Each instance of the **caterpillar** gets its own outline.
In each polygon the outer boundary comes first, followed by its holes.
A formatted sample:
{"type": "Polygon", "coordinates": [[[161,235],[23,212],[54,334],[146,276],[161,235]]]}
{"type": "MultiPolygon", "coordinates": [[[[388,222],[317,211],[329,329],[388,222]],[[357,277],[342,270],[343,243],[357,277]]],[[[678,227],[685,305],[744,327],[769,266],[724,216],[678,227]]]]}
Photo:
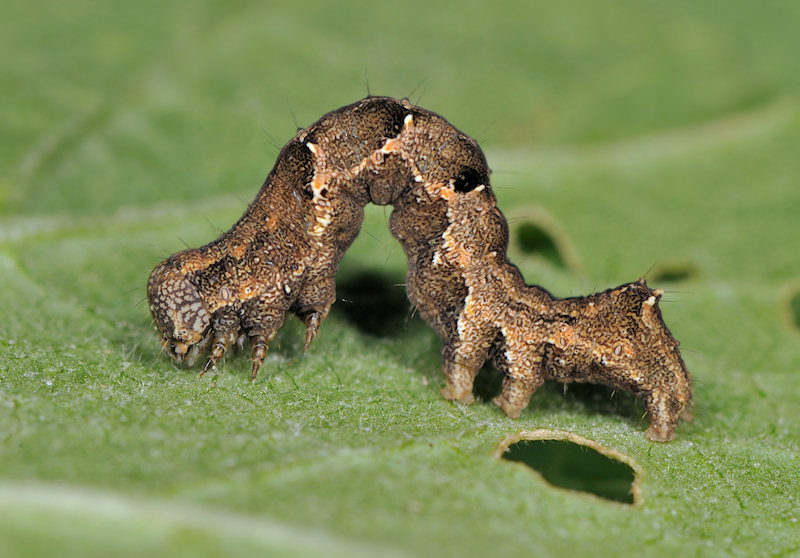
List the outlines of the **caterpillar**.
{"type": "Polygon", "coordinates": [[[148,303],[166,353],[176,362],[192,366],[201,354],[210,353],[201,374],[217,364],[232,344],[248,337],[252,351],[252,380],[256,378],[271,342],[289,311],[305,323],[305,350],[309,347],[335,300],[335,275],[341,258],[359,232],[366,203],[394,206],[389,222],[391,234],[400,241],[408,262],[406,284],[409,301],[441,338],[446,399],[468,405],[473,402],[473,381],[487,359],[504,374],[502,391],[493,401],[510,417],[517,418],[544,381],[599,383],[630,392],[643,400],[650,422],[645,436],[654,441],[670,441],[680,418],[690,419],[691,382],[676,341],[664,323],[658,304],[663,292],[649,288],[644,279],[584,297],[558,298],[539,286],[527,285],[517,267],[506,258],[509,232],[490,185],[488,164],[478,144],[438,115],[403,100],[372,96],[331,112],[298,133],[284,146],[256,197],[232,228],[208,245],[175,253],[152,270],[147,287],[148,303]]]}

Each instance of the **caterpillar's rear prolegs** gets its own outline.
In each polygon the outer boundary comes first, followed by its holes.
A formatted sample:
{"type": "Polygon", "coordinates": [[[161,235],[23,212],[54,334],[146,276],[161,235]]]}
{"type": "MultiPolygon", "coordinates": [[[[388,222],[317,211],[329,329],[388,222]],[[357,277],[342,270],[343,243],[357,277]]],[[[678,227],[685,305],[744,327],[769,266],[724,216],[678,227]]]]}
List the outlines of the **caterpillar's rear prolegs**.
{"type": "Polygon", "coordinates": [[[644,397],[645,405],[651,423],[649,428],[645,432],[646,437],[652,441],[665,442],[673,440],[676,437],[674,432],[679,418],[691,418],[691,413],[686,410],[686,402],[681,402],[667,392],[658,390],[655,390],[644,397]]]}
{"type": "Polygon", "coordinates": [[[501,394],[491,400],[502,409],[509,418],[518,418],[522,410],[526,408],[533,393],[544,383],[544,379],[539,374],[534,378],[522,376],[517,376],[505,375],[501,394]]]}
{"type": "Polygon", "coordinates": [[[493,402],[501,408],[509,418],[518,418],[522,410],[527,406],[532,395],[544,382],[543,355],[543,348],[537,348],[533,352],[527,344],[521,343],[515,338],[507,339],[503,351],[496,357],[495,362],[505,375],[503,382],[501,394],[494,398],[493,402]]]}
{"type": "Polygon", "coordinates": [[[446,377],[446,385],[441,391],[441,395],[446,399],[468,405],[474,403],[474,397],[472,393],[474,379],[481,367],[470,367],[460,363],[447,359],[444,364],[444,373],[446,377]]]}

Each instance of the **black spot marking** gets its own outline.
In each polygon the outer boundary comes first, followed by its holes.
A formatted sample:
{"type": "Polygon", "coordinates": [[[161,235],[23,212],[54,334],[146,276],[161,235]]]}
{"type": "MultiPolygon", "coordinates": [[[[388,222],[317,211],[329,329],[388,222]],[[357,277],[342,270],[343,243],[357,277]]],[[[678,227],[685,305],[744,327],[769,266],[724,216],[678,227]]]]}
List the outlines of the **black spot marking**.
{"type": "Polygon", "coordinates": [[[391,104],[386,106],[387,111],[386,120],[386,127],[385,134],[387,138],[397,137],[403,131],[406,116],[410,113],[400,104],[396,103],[391,104]]]}
{"type": "Polygon", "coordinates": [[[313,181],[314,173],[314,155],[306,144],[297,140],[294,140],[287,144],[284,148],[279,156],[277,166],[273,173],[285,179],[287,178],[296,183],[302,184],[304,188],[313,181]]]}
{"type": "Polygon", "coordinates": [[[479,186],[488,182],[488,176],[485,174],[473,168],[467,167],[460,172],[454,179],[454,188],[456,192],[465,193],[473,190],[479,186]]]}
{"type": "Polygon", "coordinates": [[[634,504],[633,483],[636,477],[635,471],[628,465],[604,455],[593,449],[567,440],[523,440],[511,445],[501,458],[522,463],[538,472],[549,483],[557,487],[576,491],[587,492],[608,500],[630,504],[634,504]]]}
{"type": "Polygon", "coordinates": [[[397,137],[403,131],[405,117],[410,113],[403,105],[395,101],[387,102],[385,98],[376,98],[367,99],[359,111],[359,122],[369,123],[369,129],[375,131],[385,139],[397,137]]]}

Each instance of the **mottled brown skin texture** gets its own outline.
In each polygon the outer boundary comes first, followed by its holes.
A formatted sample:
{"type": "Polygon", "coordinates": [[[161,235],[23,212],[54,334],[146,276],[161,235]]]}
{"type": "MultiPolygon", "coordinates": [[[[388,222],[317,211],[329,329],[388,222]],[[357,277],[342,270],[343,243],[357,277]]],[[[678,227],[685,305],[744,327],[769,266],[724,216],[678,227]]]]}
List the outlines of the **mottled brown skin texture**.
{"type": "Polygon", "coordinates": [[[306,323],[306,349],[335,299],[335,276],[340,259],[359,231],[366,203],[395,206],[390,221],[391,233],[400,241],[408,259],[407,288],[409,300],[442,339],[446,399],[472,404],[473,379],[488,358],[505,376],[501,394],[493,400],[509,417],[518,417],[535,390],[546,381],[598,383],[629,391],[643,399],[651,422],[646,434],[653,441],[671,440],[679,418],[689,418],[690,380],[675,340],[663,321],[658,305],[662,292],[651,289],[641,280],[586,297],[559,299],[537,286],[526,285],[517,268],[507,260],[508,228],[490,187],[488,166],[477,143],[436,114],[392,98],[370,97],[328,114],[296,135],[283,149],[257,196],[233,228],[208,245],[176,253],[153,269],[147,286],[150,308],[168,356],[190,365],[210,348],[204,372],[215,365],[235,341],[249,338],[252,349],[252,378],[256,377],[271,341],[289,310],[306,323]]]}

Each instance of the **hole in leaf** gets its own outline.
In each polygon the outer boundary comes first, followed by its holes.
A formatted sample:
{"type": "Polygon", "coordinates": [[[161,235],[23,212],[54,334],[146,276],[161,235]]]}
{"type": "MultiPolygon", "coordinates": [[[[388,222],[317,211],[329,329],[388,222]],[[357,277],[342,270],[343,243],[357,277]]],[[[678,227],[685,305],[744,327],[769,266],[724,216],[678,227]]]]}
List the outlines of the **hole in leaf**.
{"type": "Polygon", "coordinates": [[[540,474],[542,478],[553,486],[575,491],[586,492],[611,501],[627,504],[638,505],[641,499],[639,480],[641,468],[637,463],[627,456],[610,448],[606,448],[595,441],[567,432],[542,429],[508,436],[501,444],[496,456],[507,460],[522,463],[540,474]]]}
{"type": "Polygon", "coordinates": [[[552,236],[544,229],[531,221],[527,221],[520,224],[517,228],[517,239],[521,250],[527,254],[535,254],[560,267],[566,267],[566,264],[556,243],[552,236]]]}
{"type": "Polygon", "coordinates": [[[363,333],[374,336],[383,337],[393,336],[402,332],[405,327],[410,309],[410,305],[401,284],[403,280],[389,274],[372,271],[362,271],[347,276],[337,282],[337,295],[338,301],[333,307],[334,311],[343,316],[363,333]]]}
{"type": "Polygon", "coordinates": [[[557,266],[577,272],[582,272],[582,265],[576,251],[559,221],[543,208],[538,206],[522,206],[509,211],[508,219],[512,240],[511,247],[518,255],[539,258],[557,266]]]}
{"type": "Polygon", "coordinates": [[[652,283],[673,282],[681,282],[691,280],[698,276],[698,270],[692,263],[670,263],[656,267],[652,274],[652,283]]]}
{"type": "Polygon", "coordinates": [[[552,440],[539,440],[535,441],[520,441],[510,447],[503,459],[522,462],[540,473],[544,479],[555,486],[577,491],[588,492],[604,498],[625,503],[634,503],[631,490],[634,474],[630,467],[600,454],[593,450],[568,441],[552,440]]]}
{"type": "Polygon", "coordinates": [[[800,332],[800,279],[794,279],[782,287],[780,295],[780,309],[785,321],[787,327],[791,328],[795,333],[800,332]]]}

